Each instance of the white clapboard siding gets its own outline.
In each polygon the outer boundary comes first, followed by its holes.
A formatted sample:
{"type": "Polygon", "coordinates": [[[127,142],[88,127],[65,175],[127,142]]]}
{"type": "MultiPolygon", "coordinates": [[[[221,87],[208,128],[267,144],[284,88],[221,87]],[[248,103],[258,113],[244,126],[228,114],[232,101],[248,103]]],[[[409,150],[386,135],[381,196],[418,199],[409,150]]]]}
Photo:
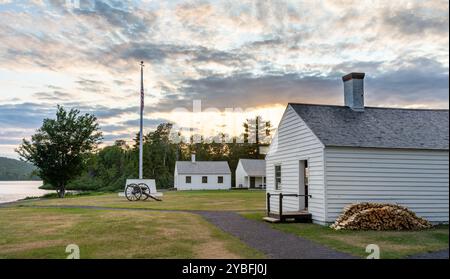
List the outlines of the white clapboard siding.
{"type": "Polygon", "coordinates": [[[236,169],[235,176],[235,187],[239,188],[241,184],[242,186],[243,187],[248,187],[248,185],[246,183],[245,177],[248,176],[243,167],[241,161],[239,161],[236,169]]]}
{"type": "MultiPolygon", "coordinates": [[[[313,221],[320,223],[325,222],[324,182],[324,169],[323,165],[324,148],[322,144],[318,139],[305,124],[291,106],[288,106],[281,120],[273,140],[266,158],[267,192],[275,195],[281,192],[275,189],[275,165],[281,165],[281,190],[284,195],[290,193],[299,194],[300,190],[299,183],[299,160],[308,160],[310,173],[309,184],[309,194],[313,196],[309,201],[309,211],[312,215],[313,221]]],[[[295,211],[302,210],[300,203],[299,198],[289,197],[283,198],[283,211],[295,211]]],[[[278,212],[278,197],[274,196],[271,200],[271,212],[278,212]]]]}
{"type": "Polygon", "coordinates": [[[174,178],[176,183],[175,183],[177,190],[221,190],[219,189],[225,190],[231,188],[231,174],[213,174],[215,175],[207,174],[200,175],[198,174],[191,174],[193,175],[185,174],[177,174],[174,178]],[[208,177],[208,183],[202,183],[202,179],[203,175],[208,177]],[[186,176],[191,176],[191,183],[186,183],[186,176]],[[218,183],[218,176],[223,176],[223,183],[218,183]]]}
{"type": "Polygon", "coordinates": [[[449,208],[449,155],[448,151],[405,150],[395,149],[342,148],[336,147],[326,147],[325,152],[325,166],[327,209],[327,222],[333,222],[347,204],[367,201],[378,202],[396,203],[407,207],[432,222],[448,222],[449,218],[448,212],[449,208]]]}
{"type": "Polygon", "coordinates": [[[174,188],[177,188],[178,186],[179,177],[177,169],[177,167],[175,164],[174,177],[174,188]]]}

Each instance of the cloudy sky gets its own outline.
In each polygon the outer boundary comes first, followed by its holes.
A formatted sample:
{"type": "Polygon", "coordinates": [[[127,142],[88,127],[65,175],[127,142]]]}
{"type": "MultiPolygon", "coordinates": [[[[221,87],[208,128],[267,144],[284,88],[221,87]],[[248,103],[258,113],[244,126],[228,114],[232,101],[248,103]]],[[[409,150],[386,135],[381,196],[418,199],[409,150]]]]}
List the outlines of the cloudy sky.
{"type": "Polygon", "coordinates": [[[107,144],[117,139],[130,140],[138,130],[139,80],[139,60],[145,60],[145,128],[147,132],[160,122],[172,121],[181,129],[191,129],[207,134],[222,132],[234,135],[241,133],[241,123],[245,118],[259,114],[277,124],[288,102],[343,104],[342,75],[352,71],[365,71],[366,105],[373,106],[428,108],[448,108],[449,70],[449,1],[346,1],[269,0],[212,1],[202,0],[170,1],[148,0],[143,1],[71,0],[0,0],[0,156],[17,157],[14,150],[23,137],[28,137],[40,126],[42,119],[54,115],[57,103],[97,114],[107,144]],[[192,112],[193,100],[201,100],[203,112],[192,112]]]}

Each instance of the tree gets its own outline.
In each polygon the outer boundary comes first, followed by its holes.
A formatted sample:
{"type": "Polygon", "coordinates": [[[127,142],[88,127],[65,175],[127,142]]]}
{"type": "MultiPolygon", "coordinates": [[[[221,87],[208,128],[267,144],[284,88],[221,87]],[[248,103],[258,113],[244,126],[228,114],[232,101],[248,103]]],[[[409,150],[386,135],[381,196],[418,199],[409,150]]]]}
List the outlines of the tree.
{"type": "Polygon", "coordinates": [[[244,131],[243,138],[244,136],[244,143],[256,143],[257,145],[270,143],[271,139],[271,134],[273,130],[272,126],[270,121],[265,121],[261,116],[257,116],[254,118],[248,119],[243,123],[244,131]]]}
{"type": "MultiPolygon", "coordinates": [[[[133,139],[134,143],[133,148],[134,150],[138,150],[140,145],[140,134],[139,132],[135,134],[135,138],[133,139]]],[[[143,137],[143,142],[146,143],[144,142],[148,141],[148,136],[144,134],[143,137]]]]}
{"type": "Polygon", "coordinates": [[[129,147],[126,142],[126,141],[122,139],[118,139],[120,140],[116,140],[114,143],[114,146],[116,146],[121,148],[125,150],[127,150],[129,147]]]}
{"type": "Polygon", "coordinates": [[[260,146],[267,146],[271,141],[271,134],[273,130],[272,126],[270,121],[264,121],[261,116],[257,116],[253,119],[248,119],[243,123],[244,131],[243,135],[244,143],[254,145],[256,149],[257,154],[259,157],[259,150],[260,146]]]}
{"type": "Polygon", "coordinates": [[[58,105],[56,115],[56,119],[44,119],[42,125],[31,138],[31,142],[25,139],[16,151],[23,160],[33,163],[38,169],[38,175],[47,183],[55,187],[60,198],[64,197],[67,184],[72,180],[82,173],[88,157],[91,152],[95,150],[102,138],[97,119],[94,115],[88,114],[80,115],[80,111],[76,109],[72,109],[68,112],[63,107],[58,105]]]}
{"type": "Polygon", "coordinates": [[[171,132],[173,125],[170,123],[162,123],[153,131],[147,134],[144,144],[144,176],[154,178],[158,187],[162,188],[166,188],[173,185],[173,174],[177,151],[177,145],[170,142],[171,132]]]}

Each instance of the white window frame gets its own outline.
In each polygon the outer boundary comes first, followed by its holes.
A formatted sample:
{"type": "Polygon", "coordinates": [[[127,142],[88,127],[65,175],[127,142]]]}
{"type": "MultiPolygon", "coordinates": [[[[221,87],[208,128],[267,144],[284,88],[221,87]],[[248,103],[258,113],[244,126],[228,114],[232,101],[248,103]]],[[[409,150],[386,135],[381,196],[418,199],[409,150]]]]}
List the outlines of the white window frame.
{"type": "Polygon", "coordinates": [[[202,184],[207,184],[208,182],[208,176],[202,176],[201,180],[202,182],[202,184]],[[205,183],[203,178],[206,178],[206,182],[205,183]]]}
{"type": "Polygon", "coordinates": [[[275,181],[274,182],[275,190],[283,190],[281,189],[282,185],[282,165],[280,164],[275,164],[274,167],[274,177],[275,181]],[[277,167],[279,167],[279,177],[278,177],[277,176],[277,167]],[[278,183],[278,179],[277,178],[279,178],[279,182],[278,183]]]}

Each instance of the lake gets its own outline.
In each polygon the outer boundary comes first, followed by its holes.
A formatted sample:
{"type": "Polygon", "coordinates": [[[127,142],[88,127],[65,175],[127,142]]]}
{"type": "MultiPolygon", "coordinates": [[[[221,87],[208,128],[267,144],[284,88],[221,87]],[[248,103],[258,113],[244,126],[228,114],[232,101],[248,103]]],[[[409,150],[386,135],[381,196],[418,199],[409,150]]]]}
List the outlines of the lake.
{"type": "Polygon", "coordinates": [[[47,193],[55,192],[56,191],[42,190],[38,188],[43,184],[42,181],[0,181],[0,203],[2,203],[14,201],[28,197],[36,197],[41,196],[47,193]]]}

